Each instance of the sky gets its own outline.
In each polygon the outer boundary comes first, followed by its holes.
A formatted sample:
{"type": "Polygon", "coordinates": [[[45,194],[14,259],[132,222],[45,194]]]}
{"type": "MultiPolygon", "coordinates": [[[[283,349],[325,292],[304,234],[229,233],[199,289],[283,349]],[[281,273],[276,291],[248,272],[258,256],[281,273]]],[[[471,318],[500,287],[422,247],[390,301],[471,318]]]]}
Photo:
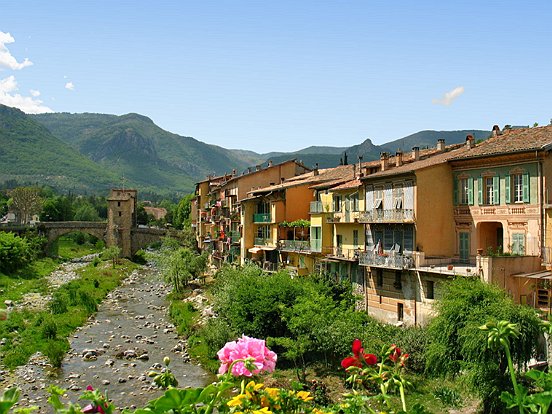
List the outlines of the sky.
{"type": "Polygon", "coordinates": [[[530,125],[552,122],[552,1],[537,1],[401,1],[282,0],[274,1],[46,1],[3,1],[0,11],[0,103],[31,113],[52,112],[127,114],[133,112],[150,117],[157,125],[169,131],[228,148],[248,149],[260,153],[298,150],[312,145],[348,147],[369,139],[379,145],[422,130],[491,129],[493,124],[530,125]]]}

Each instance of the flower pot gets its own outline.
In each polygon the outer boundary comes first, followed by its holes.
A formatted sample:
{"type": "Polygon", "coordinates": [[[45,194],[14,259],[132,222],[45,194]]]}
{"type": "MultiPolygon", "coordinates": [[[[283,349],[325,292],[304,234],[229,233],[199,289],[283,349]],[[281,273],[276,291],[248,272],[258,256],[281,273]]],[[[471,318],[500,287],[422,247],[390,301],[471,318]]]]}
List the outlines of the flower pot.
{"type": "Polygon", "coordinates": [[[451,264],[450,263],[447,267],[448,270],[451,271],[453,270],[454,266],[451,264]]]}

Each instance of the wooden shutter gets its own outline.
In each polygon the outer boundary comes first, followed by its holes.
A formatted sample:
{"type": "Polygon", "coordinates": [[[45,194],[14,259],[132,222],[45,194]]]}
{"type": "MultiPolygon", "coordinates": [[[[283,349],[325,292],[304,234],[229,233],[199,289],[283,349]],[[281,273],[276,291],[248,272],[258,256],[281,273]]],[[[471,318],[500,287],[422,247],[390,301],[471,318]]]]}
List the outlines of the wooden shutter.
{"type": "Polygon", "coordinates": [[[459,203],[459,187],[458,183],[459,181],[458,177],[454,176],[453,177],[453,203],[454,205],[458,205],[459,203]]]}
{"type": "Polygon", "coordinates": [[[511,182],[512,176],[510,175],[506,175],[505,178],[505,200],[506,204],[510,204],[511,202],[511,182]]]}
{"type": "Polygon", "coordinates": [[[374,245],[374,243],[372,233],[370,226],[367,226],[365,232],[365,240],[366,250],[369,250],[373,249],[374,245]]]}
{"type": "Polygon", "coordinates": [[[524,203],[528,203],[530,202],[529,185],[529,175],[528,173],[524,173],[522,177],[523,195],[523,201],[524,203]]]}
{"type": "Polygon", "coordinates": [[[411,210],[415,209],[414,208],[414,191],[413,182],[411,181],[407,181],[406,183],[405,181],[404,194],[404,209],[411,210]]]}
{"type": "Polygon", "coordinates": [[[373,209],[374,205],[374,199],[373,186],[369,185],[371,186],[366,186],[365,193],[365,211],[369,211],[373,209]]]}
{"type": "Polygon", "coordinates": [[[483,205],[483,179],[482,177],[478,177],[477,179],[478,189],[478,205],[483,205]]]}
{"type": "Polygon", "coordinates": [[[473,195],[474,189],[474,182],[473,177],[469,177],[468,180],[468,204],[470,205],[474,205],[474,193],[473,195]]]}
{"type": "Polygon", "coordinates": [[[385,186],[384,195],[384,199],[383,206],[384,210],[387,209],[392,209],[393,203],[392,185],[390,184],[386,184],[385,186]]]}
{"type": "Polygon", "coordinates": [[[500,197],[499,199],[500,194],[499,190],[500,178],[499,176],[494,176],[493,179],[493,204],[497,205],[500,204],[500,197]]]}

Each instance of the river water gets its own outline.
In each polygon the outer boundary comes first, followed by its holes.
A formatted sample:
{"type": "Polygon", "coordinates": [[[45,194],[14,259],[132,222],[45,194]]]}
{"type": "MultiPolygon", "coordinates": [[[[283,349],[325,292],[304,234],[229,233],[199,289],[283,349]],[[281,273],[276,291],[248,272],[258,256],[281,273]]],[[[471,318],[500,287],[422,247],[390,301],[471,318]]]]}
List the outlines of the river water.
{"type": "Polygon", "coordinates": [[[163,391],[156,388],[146,374],[154,367],[160,368],[164,357],[168,355],[171,359],[170,367],[178,380],[180,387],[191,387],[204,386],[215,378],[200,367],[190,363],[185,347],[185,343],[177,334],[166,313],[168,287],[160,281],[160,277],[154,268],[145,266],[126,279],[122,286],[113,291],[99,307],[97,314],[70,339],[71,350],[67,355],[60,370],[53,370],[49,368],[44,357],[36,356],[25,366],[17,369],[11,379],[23,391],[19,406],[25,407],[35,405],[40,407],[39,412],[51,412],[46,402],[48,396],[46,389],[51,383],[67,389],[66,399],[75,402],[88,385],[106,392],[118,408],[133,408],[143,406],[148,401],[161,395],[163,391]]]}

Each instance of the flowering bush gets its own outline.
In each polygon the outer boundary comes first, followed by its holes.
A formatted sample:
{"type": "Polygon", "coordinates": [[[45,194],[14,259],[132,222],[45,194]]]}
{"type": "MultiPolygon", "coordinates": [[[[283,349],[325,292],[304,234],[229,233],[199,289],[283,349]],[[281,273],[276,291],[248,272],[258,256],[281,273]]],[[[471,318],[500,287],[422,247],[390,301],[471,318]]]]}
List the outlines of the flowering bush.
{"type": "Polygon", "coordinates": [[[231,374],[235,376],[243,376],[250,377],[255,374],[263,372],[273,372],[276,364],[277,355],[266,347],[264,340],[251,338],[244,335],[236,341],[228,342],[217,354],[221,362],[219,370],[219,374],[224,374],[230,370],[231,374]]]}

